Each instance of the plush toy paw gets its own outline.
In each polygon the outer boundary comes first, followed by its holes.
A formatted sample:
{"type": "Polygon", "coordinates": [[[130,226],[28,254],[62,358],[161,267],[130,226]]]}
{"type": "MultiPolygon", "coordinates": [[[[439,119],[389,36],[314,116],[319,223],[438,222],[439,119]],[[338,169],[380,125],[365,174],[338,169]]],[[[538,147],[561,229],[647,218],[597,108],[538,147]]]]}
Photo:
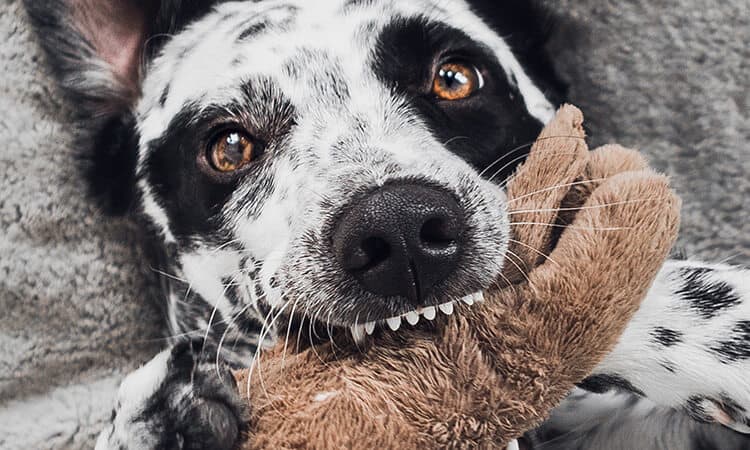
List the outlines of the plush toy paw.
{"type": "Polygon", "coordinates": [[[145,365],[128,376],[121,385],[116,408],[113,412],[111,425],[101,433],[96,446],[96,450],[151,449],[206,449],[229,450],[235,447],[247,418],[243,414],[248,402],[240,400],[233,375],[227,367],[217,366],[213,358],[204,357],[203,340],[184,340],[157,355],[145,365]]]}

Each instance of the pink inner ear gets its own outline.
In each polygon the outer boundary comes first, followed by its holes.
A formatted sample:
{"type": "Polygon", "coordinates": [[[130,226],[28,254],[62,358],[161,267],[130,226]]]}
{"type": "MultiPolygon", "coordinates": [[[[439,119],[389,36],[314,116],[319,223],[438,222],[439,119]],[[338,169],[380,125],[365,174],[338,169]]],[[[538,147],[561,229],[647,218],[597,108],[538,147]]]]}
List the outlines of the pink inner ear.
{"type": "Polygon", "coordinates": [[[108,64],[117,81],[133,95],[137,94],[139,82],[142,50],[147,30],[146,20],[147,8],[141,4],[149,3],[136,0],[69,0],[75,24],[84,37],[91,43],[100,59],[108,64]]]}

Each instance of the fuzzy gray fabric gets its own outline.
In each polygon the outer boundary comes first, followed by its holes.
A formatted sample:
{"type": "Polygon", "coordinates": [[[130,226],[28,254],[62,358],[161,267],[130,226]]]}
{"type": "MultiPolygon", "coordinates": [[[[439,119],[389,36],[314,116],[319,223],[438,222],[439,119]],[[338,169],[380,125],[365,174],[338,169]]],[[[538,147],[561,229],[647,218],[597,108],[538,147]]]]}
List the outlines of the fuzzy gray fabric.
{"type": "MultiPolygon", "coordinates": [[[[19,0],[3,0],[0,6],[0,141],[5,148],[0,152],[0,434],[0,448],[90,448],[101,424],[109,415],[116,386],[122,375],[153,355],[161,345],[158,311],[148,302],[158,294],[138,243],[138,234],[132,221],[105,219],[83,195],[85,188],[76,164],[76,149],[71,146],[69,114],[46,74],[19,0]]],[[[689,256],[744,264],[750,262],[750,51],[750,4],[745,0],[679,0],[618,2],[595,0],[565,0],[554,3],[563,18],[553,39],[557,67],[572,87],[570,99],[584,110],[593,144],[615,141],[643,149],[655,166],[669,173],[685,202],[681,246],[689,256]]]]}

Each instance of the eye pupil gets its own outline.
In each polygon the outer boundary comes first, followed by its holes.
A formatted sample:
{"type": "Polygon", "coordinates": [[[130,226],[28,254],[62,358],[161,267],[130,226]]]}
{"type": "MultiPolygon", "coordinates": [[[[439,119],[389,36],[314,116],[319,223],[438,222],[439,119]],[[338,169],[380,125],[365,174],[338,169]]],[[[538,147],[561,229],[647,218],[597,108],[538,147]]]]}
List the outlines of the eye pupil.
{"type": "Polygon", "coordinates": [[[482,87],[482,81],[481,76],[475,67],[460,63],[445,63],[440,67],[433,83],[432,92],[438,97],[445,100],[458,100],[468,97],[482,87]]]}
{"type": "Polygon", "coordinates": [[[226,159],[230,160],[233,163],[237,164],[242,162],[244,151],[242,145],[241,146],[242,140],[240,134],[235,132],[228,135],[226,139],[226,146],[224,151],[226,159]]]}
{"type": "Polygon", "coordinates": [[[242,131],[229,131],[221,134],[218,138],[214,140],[209,149],[209,160],[213,168],[221,172],[231,172],[235,171],[251,162],[254,156],[254,146],[250,137],[242,131]]]}

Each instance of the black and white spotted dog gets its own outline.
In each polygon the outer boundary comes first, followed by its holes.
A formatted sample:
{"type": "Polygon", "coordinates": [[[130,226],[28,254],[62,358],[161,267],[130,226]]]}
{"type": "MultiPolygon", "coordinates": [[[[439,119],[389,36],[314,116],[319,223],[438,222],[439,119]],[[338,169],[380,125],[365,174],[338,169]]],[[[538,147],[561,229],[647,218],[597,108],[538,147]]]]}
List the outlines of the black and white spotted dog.
{"type": "MultiPolygon", "coordinates": [[[[248,365],[258,348],[290,332],[291,316],[311,325],[296,332],[311,341],[333,329],[349,329],[359,341],[379,327],[397,328],[453,312],[453,301],[474,302],[500,272],[510,229],[502,183],[521,160],[544,123],[553,116],[560,88],[543,53],[544,14],[524,0],[272,0],[250,1],[27,0],[27,6],[54,71],[77,114],[81,148],[92,150],[91,183],[113,212],[122,213],[136,205],[158,236],[167,326],[175,344],[123,381],[112,422],[100,436],[97,448],[231,448],[238,436],[242,413],[226,367],[248,365]]],[[[581,387],[602,393],[614,385],[640,395],[574,392],[543,427],[526,435],[525,444],[535,448],[578,448],[598,438],[602,448],[676,448],[748,448],[750,397],[750,284],[747,271],[724,266],[672,260],[668,262],[615,350],[581,387]],[[634,435],[615,438],[628,421],[667,426],[655,440],[637,444],[634,435]],[[685,424],[683,411],[701,421],[726,425],[685,424]]]]}

